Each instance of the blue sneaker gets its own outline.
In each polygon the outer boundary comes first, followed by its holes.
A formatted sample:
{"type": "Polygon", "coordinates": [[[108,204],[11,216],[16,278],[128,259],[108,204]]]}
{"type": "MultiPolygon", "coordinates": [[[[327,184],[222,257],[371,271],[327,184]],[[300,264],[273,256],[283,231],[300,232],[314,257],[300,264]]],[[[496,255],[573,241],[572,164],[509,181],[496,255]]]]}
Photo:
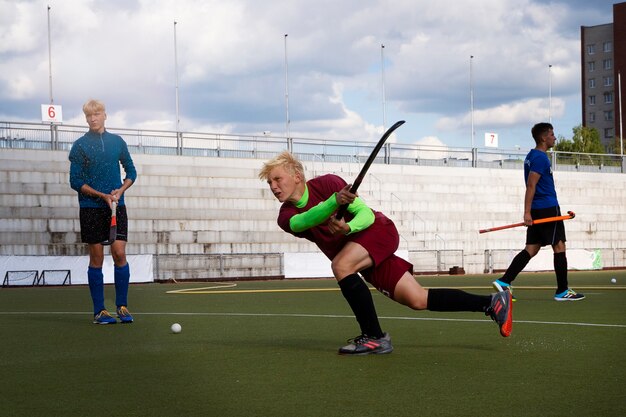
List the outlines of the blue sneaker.
{"type": "Polygon", "coordinates": [[[110,314],[106,309],[104,309],[94,316],[93,324],[98,324],[104,325],[108,324],[113,324],[117,323],[117,320],[113,317],[110,314]]]}
{"type": "Polygon", "coordinates": [[[510,292],[512,301],[514,302],[517,301],[514,295],[513,294],[513,290],[511,285],[498,279],[497,278],[492,284],[494,288],[495,289],[499,292],[507,291],[508,290],[510,292]]]}
{"type": "Polygon", "coordinates": [[[132,323],[133,321],[133,317],[128,310],[126,306],[119,306],[117,310],[117,315],[120,320],[121,323],[132,323]]]}
{"type": "Polygon", "coordinates": [[[557,301],[577,301],[582,300],[586,297],[582,294],[581,293],[577,293],[573,290],[568,288],[567,290],[561,293],[557,294],[555,294],[554,299],[557,301]]]}

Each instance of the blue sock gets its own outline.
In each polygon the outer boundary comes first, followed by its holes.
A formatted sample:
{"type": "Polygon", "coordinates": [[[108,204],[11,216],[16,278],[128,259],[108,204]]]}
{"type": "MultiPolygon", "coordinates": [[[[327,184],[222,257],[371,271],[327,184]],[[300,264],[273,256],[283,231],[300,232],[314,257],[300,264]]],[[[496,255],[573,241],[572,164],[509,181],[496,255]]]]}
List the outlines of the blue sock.
{"type": "Polygon", "coordinates": [[[104,288],[103,275],[102,268],[96,268],[89,266],[88,269],[88,282],[94,309],[94,315],[105,309],[104,300],[104,288]]]}
{"type": "Polygon", "coordinates": [[[116,305],[119,309],[120,306],[127,306],[128,304],[127,298],[128,294],[129,283],[130,277],[130,272],[129,265],[128,262],[125,266],[121,267],[114,266],[114,276],[116,295],[116,305]]]}

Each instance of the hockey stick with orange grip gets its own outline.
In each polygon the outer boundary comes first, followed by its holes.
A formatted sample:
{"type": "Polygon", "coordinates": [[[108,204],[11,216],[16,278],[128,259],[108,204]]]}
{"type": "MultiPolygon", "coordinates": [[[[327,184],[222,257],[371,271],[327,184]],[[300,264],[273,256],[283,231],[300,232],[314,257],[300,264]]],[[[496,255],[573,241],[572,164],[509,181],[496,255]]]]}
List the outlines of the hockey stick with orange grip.
{"type": "MultiPolygon", "coordinates": [[[[553,222],[572,219],[575,217],[575,213],[571,211],[567,211],[568,215],[551,217],[533,220],[532,226],[537,224],[553,222]]],[[[479,231],[480,234],[490,232],[506,229],[522,226],[526,224],[523,222],[517,223],[480,230],[479,231]]]]}

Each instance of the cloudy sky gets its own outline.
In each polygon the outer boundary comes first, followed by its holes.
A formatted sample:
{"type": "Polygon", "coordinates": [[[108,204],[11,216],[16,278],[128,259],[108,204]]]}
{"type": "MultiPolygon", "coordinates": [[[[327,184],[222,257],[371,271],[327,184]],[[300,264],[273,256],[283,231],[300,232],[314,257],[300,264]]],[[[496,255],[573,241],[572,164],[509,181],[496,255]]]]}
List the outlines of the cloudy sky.
{"type": "Polygon", "coordinates": [[[486,131],[498,133],[500,148],[529,147],[533,144],[528,132],[533,123],[551,118],[558,134],[570,138],[573,127],[581,123],[580,27],[612,23],[612,0],[83,0],[0,0],[0,121],[41,121],[41,104],[50,103],[48,37],[50,32],[53,101],[62,106],[64,123],[86,126],[80,107],[89,98],[99,98],[107,104],[108,127],[176,130],[176,68],[178,72],[180,128],[184,131],[261,135],[266,130],[279,137],[286,134],[286,110],[288,102],[291,136],[319,139],[377,141],[384,127],[402,119],[407,121],[394,138],[396,142],[471,147],[471,114],[475,125],[475,145],[482,148],[486,131]],[[48,4],[52,29],[48,32],[48,4]],[[469,91],[473,91],[473,114],[469,91]]]}

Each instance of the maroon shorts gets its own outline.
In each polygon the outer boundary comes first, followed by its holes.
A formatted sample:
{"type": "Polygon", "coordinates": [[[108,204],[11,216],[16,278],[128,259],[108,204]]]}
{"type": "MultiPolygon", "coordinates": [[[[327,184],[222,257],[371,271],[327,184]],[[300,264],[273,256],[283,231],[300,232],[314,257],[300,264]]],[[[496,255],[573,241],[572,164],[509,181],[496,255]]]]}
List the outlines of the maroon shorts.
{"type": "Polygon", "coordinates": [[[379,291],[386,296],[395,300],[394,295],[395,288],[398,282],[404,274],[407,271],[413,274],[413,265],[405,260],[395,255],[392,255],[376,266],[361,271],[361,274],[365,280],[374,286],[379,291]]]}
{"type": "Polygon", "coordinates": [[[401,277],[408,271],[413,275],[413,266],[405,260],[394,255],[399,245],[399,234],[393,222],[389,219],[383,216],[375,220],[374,224],[362,232],[355,234],[350,240],[359,244],[367,250],[375,265],[360,272],[364,279],[371,284],[379,291],[385,295],[393,299],[394,290],[401,277]]]}

